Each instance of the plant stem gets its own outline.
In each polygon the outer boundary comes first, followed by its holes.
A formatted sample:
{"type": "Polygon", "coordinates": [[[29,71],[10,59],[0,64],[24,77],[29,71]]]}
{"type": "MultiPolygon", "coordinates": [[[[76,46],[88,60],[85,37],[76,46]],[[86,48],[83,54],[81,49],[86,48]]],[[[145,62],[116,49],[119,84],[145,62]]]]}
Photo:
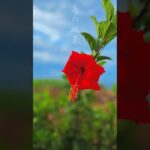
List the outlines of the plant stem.
{"type": "MultiPolygon", "coordinates": [[[[103,44],[99,46],[96,51],[97,52],[95,56],[94,57],[95,60],[96,58],[99,54],[100,50],[103,48],[103,44]]],[[[106,38],[101,42],[104,43],[105,42],[107,38],[106,38]]]]}
{"type": "Polygon", "coordinates": [[[100,49],[101,51],[102,46],[100,47],[96,50],[97,52],[95,56],[94,57],[95,60],[98,55],[99,55],[100,49]]]}

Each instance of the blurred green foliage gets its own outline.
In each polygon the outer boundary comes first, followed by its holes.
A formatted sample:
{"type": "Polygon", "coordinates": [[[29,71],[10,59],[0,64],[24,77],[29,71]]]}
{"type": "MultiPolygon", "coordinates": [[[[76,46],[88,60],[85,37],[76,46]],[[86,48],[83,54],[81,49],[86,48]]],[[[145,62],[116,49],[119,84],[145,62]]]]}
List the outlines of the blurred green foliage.
{"type": "Polygon", "coordinates": [[[34,89],[33,122],[33,149],[36,150],[116,150],[116,131],[117,127],[116,100],[108,100],[101,105],[100,100],[93,91],[85,90],[87,91],[81,91],[77,101],[74,103],[70,103],[68,95],[69,90],[69,86],[64,76],[64,80],[58,81],[44,80],[38,81],[34,81],[34,89]]]}
{"type": "Polygon", "coordinates": [[[130,1],[129,2],[129,10],[132,15],[134,19],[133,20],[133,27],[138,30],[140,30],[144,32],[144,38],[146,42],[150,42],[150,1],[148,0],[132,0],[130,1]]]}

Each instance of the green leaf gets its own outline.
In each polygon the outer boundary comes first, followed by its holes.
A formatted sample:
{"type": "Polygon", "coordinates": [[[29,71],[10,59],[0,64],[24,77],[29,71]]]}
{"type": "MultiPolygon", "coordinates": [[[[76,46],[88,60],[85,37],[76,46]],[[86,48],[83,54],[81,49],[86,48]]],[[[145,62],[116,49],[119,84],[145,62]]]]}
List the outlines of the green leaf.
{"type": "Polygon", "coordinates": [[[106,39],[104,43],[105,46],[108,42],[109,42],[115,37],[117,33],[117,29],[115,25],[112,23],[110,23],[106,31],[105,35],[105,39],[106,39]]]}
{"type": "Polygon", "coordinates": [[[102,0],[102,5],[106,12],[106,16],[107,20],[111,20],[113,15],[114,15],[114,8],[111,2],[111,0],[102,0]]]}
{"type": "Polygon", "coordinates": [[[117,33],[115,31],[113,34],[106,39],[106,41],[104,41],[103,46],[107,45],[111,40],[115,38],[117,33]]]}
{"type": "Polygon", "coordinates": [[[113,60],[109,57],[105,56],[98,56],[97,59],[98,61],[107,60],[113,60]]]}
{"type": "Polygon", "coordinates": [[[106,21],[104,21],[98,22],[96,17],[95,16],[91,16],[91,18],[95,26],[98,37],[98,40],[94,38],[89,34],[84,32],[82,33],[81,33],[84,37],[88,43],[92,51],[95,50],[96,50],[100,47],[101,48],[105,46],[107,44],[116,36],[117,32],[117,17],[116,13],[114,16],[114,8],[111,2],[111,0],[102,0],[102,3],[104,8],[106,12],[106,17],[107,17],[106,21]]]}
{"type": "Polygon", "coordinates": [[[102,66],[107,63],[106,62],[106,61],[101,61],[97,63],[102,66]]]}
{"type": "Polygon", "coordinates": [[[99,29],[98,27],[99,35],[98,33],[99,36],[97,37],[104,39],[106,35],[107,28],[108,28],[110,23],[106,21],[103,21],[99,23],[99,29]]]}
{"type": "Polygon", "coordinates": [[[116,35],[117,33],[117,29],[115,25],[109,21],[104,21],[106,22],[101,22],[99,26],[99,38],[102,38],[103,40],[102,46],[103,45],[104,46],[110,42],[116,35]]]}
{"type": "Polygon", "coordinates": [[[94,37],[88,33],[84,32],[81,33],[88,43],[92,51],[95,50],[96,50],[97,46],[97,43],[94,37]]]}
{"type": "MultiPolygon", "coordinates": [[[[98,22],[95,16],[92,16],[91,18],[93,21],[96,28],[96,31],[98,35],[98,38],[106,41],[106,37],[107,38],[107,42],[111,40],[115,37],[117,30],[117,26],[116,28],[117,23],[116,22],[117,16],[115,15],[113,16],[111,21],[106,21],[98,22]]],[[[99,45],[104,43],[98,43],[99,45]]]]}
{"type": "Polygon", "coordinates": [[[115,14],[112,18],[112,22],[116,28],[117,24],[117,15],[115,14]]]}
{"type": "Polygon", "coordinates": [[[99,23],[96,18],[95,16],[91,16],[91,18],[95,26],[97,34],[99,34],[99,23]]]}

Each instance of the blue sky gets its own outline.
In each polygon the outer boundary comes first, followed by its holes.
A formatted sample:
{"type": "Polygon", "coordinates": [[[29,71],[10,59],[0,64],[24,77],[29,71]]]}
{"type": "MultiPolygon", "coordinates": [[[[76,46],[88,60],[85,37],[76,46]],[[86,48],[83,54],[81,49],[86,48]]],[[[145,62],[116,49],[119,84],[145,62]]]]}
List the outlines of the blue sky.
{"type": "MultiPolygon", "coordinates": [[[[43,78],[48,78],[52,79],[55,78],[59,78],[63,75],[61,71],[64,67],[72,51],[72,50],[85,52],[90,54],[90,49],[84,38],[79,33],[74,31],[75,26],[78,27],[78,32],[87,32],[91,34],[96,37],[96,33],[95,28],[91,19],[90,20],[90,16],[96,16],[99,21],[105,19],[105,13],[101,5],[101,0],[73,0],[75,1],[67,0],[46,0],[42,1],[38,0],[34,0],[33,9],[33,55],[34,59],[33,64],[33,71],[34,79],[43,78]],[[79,13],[77,14],[74,13],[74,7],[78,7],[79,13]],[[78,18],[78,22],[74,23],[73,18],[78,18]],[[73,42],[75,38],[77,42],[73,42]]],[[[106,73],[100,78],[100,82],[109,87],[116,82],[117,75],[116,74],[116,39],[112,40],[103,50],[103,54],[112,58],[112,61],[108,61],[108,62],[105,66],[106,73]]],[[[116,9],[116,0],[112,1],[116,9]]]]}

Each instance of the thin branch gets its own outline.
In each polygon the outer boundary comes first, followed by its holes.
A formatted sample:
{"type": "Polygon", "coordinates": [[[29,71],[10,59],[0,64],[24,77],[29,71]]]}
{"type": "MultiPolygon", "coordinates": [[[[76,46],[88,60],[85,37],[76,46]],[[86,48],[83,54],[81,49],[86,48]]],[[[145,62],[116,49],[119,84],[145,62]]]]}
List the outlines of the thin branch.
{"type": "MultiPolygon", "coordinates": [[[[96,54],[94,57],[95,60],[98,55],[100,51],[103,47],[103,44],[99,46],[96,50],[97,53],[96,54]]],[[[106,38],[101,42],[103,43],[108,39],[106,38]]]]}

